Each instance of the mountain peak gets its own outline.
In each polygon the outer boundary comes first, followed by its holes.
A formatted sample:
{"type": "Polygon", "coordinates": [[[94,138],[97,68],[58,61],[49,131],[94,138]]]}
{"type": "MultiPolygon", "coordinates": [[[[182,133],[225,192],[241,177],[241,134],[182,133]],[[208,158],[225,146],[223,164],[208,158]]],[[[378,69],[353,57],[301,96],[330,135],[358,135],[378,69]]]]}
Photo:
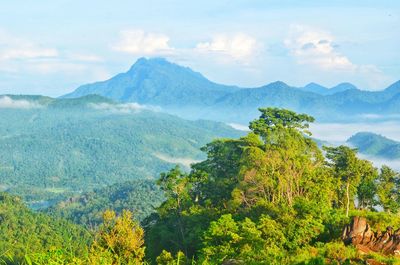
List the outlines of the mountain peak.
{"type": "Polygon", "coordinates": [[[302,89],[306,91],[315,93],[323,95],[331,95],[336,93],[341,92],[352,89],[358,89],[352,84],[347,82],[341,83],[333,87],[329,88],[323,86],[313,82],[308,84],[304,87],[302,89]]]}
{"type": "Polygon", "coordinates": [[[288,87],[288,86],[285,82],[281,81],[278,80],[278,81],[273,82],[265,86],[268,87],[288,87]]]}
{"type": "Polygon", "coordinates": [[[324,95],[328,93],[328,88],[325,87],[319,84],[312,82],[301,88],[301,89],[308,92],[312,92],[318,94],[324,95]]]}
{"type": "Polygon", "coordinates": [[[325,88],[325,87],[319,84],[314,82],[311,82],[304,87],[305,88],[310,88],[314,87],[325,88]]]}
{"type": "Polygon", "coordinates": [[[394,94],[399,93],[400,93],[400,80],[396,81],[396,82],[392,84],[383,91],[394,94]]]}
{"type": "Polygon", "coordinates": [[[171,66],[175,65],[176,67],[176,64],[170,62],[166,59],[161,57],[152,57],[150,58],[142,57],[138,59],[137,60],[131,67],[129,71],[131,71],[138,67],[149,66],[171,66]]]}
{"type": "Polygon", "coordinates": [[[348,82],[342,82],[344,83],[339,83],[339,84],[335,86],[330,88],[330,89],[335,91],[336,92],[341,92],[346,90],[355,89],[359,89],[356,86],[348,82]]]}
{"type": "Polygon", "coordinates": [[[218,98],[236,89],[235,87],[220,85],[210,81],[199,73],[194,71],[188,67],[182,66],[159,57],[153,58],[148,58],[142,57],[137,60],[127,72],[119,74],[106,81],[89,84],[81,86],[64,97],[77,97],[90,94],[95,94],[110,98],[117,101],[130,102],[136,102],[141,104],[162,105],[208,105],[215,101],[218,98]]]}
{"type": "Polygon", "coordinates": [[[191,76],[195,78],[206,80],[208,81],[203,75],[198,72],[193,71],[191,68],[187,67],[171,62],[165,58],[161,57],[150,57],[152,58],[141,57],[133,64],[127,73],[130,74],[134,74],[139,72],[141,73],[156,72],[162,75],[172,75],[170,76],[180,75],[191,76]]]}

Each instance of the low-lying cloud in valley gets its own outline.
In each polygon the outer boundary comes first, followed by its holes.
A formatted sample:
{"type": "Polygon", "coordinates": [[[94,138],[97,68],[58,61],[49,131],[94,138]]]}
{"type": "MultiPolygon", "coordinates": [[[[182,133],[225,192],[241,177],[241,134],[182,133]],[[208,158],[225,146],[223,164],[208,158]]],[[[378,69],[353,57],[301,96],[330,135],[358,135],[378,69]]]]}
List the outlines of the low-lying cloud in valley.
{"type": "Polygon", "coordinates": [[[109,111],[113,113],[128,114],[132,113],[136,113],[144,110],[159,111],[160,109],[159,107],[153,106],[142,105],[137,103],[114,104],[106,103],[90,103],[89,106],[94,109],[101,110],[109,111]]]}
{"type": "Polygon", "coordinates": [[[400,172],[400,159],[395,160],[385,159],[373,156],[363,155],[365,154],[359,154],[358,156],[363,159],[365,159],[371,161],[374,165],[374,166],[379,168],[384,165],[388,166],[397,171],[400,172]]]}
{"type": "Polygon", "coordinates": [[[176,164],[180,164],[184,166],[189,169],[191,165],[197,163],[201,162],[201,160],[197,160],[192,158],[172,157],[171,156],[159,153],[157,153],[153,155],[166,162],[176,164]]]}
{"type": "MultiPolygon", "coordinates": [[[[334,145],[347,144],[346,141],[353,135],[359,132],[370,132],[378,134],[397,141],[400,141],[400,121],[386,121],[388,122],[354,123],[321,123],[312,124],[310,128],[311,132],[313,133],[313,137],[321,140],[326,141],[334,145]]],[[[377,167],[381,167],[382,165],[386,165],[400,172],[400,160],[398,159],[393,160],[359,153],[358,156],[363,159],[371,161],[377,167]]]]}
{"type": "Polygon", "coordinates": [[[43,105],[39,104],[40,103],[33,102],[26,100],[16,100],[11,98],[7,96],[3,96],[1,97],[0,98],[0,109],[28,109],[43,108],[43,105]]]}
{"type": "Polygon", "coordinates": [[[370,132],[382,135],[393,140],[400,141],[400,121],[386,121],[388,122],[354,123],[316,123],[310,125],[310,129],[313,134],[313,137],[322,140],[334,143],[339,143],[344,142],[353,135],[359,132],[370,132]]]}

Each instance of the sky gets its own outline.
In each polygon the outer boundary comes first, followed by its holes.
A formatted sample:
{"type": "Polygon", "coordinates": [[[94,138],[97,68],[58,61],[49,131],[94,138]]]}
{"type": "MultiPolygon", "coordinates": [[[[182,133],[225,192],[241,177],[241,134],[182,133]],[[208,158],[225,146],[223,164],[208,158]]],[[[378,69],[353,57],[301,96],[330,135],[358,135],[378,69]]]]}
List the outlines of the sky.
{"type": "Polygon", "coordinates": [[[350,82],[365,90],[381,90],[400,79],[400,1],[340,1],[321,1],[217,0],[190,1],[180,0],[149,0],[145,1],[125,0],[108,1],[100,0],[15,0],[0,2],[0,94],[39,94],[51,96],[59,96],[69,92],[83,84],[107,79],[118,73],[127,71],[139,57],[164,57],[173,62],[190,67],[215,82],[246,87],[255,87],[279,80],[298,87],[314,82],[330,87],[342,82],[350,82]]]}

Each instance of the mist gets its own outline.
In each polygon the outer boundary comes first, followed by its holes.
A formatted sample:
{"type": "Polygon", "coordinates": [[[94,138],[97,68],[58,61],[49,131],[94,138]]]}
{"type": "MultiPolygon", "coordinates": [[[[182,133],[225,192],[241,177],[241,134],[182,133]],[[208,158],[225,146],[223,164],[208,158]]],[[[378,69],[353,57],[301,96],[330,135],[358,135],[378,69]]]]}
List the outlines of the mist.
{"type": "Polygon", "coordinates": [[[44,106],[35,102],[33,102],[25,100],[15,100],[7,96],[3,96],[1,97],[0,98],[0,109],[30,109],[43,108],[44,106]]]}
{"type": "Polygon", "coordinates": [[[89,106],[94,109],[98,110],[102,110],[109,111],[115,113],[127,114],[132,113],[136,113],[145,110],[157,111],[160,109],[159,108],[151,106],[143,105],[136,103],[115,104],[103,103],[93,104],[95,103],[90,103],[89,106]]]}
{"type": "Polygon", "coordinates": [[[315,138],[332,143],[344,143],[349,138],[353,135],[359,132],[370,132],[378,134],[397,141],[400,141],[400,121],[386,121],[384,122],[375,122],[367,123],[369,122],[355,123],[316,123],[310,125],[310,130],[315,138]]]}

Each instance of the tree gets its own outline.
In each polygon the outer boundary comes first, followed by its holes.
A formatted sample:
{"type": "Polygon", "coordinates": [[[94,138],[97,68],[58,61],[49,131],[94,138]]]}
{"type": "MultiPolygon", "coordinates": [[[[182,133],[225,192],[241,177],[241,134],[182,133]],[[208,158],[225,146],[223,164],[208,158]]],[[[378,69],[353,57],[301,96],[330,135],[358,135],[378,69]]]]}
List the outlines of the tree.
{"type": "Polygon", "coordinates": [[[357,192],[358,206],[359,209],[372,209],[377,203],[376,197],[377,191],[377,185],[376,181],[378,177],[378,173],[377,169],[373,166],[371,162],[364,160],[359,160],[359,170],[361,177],[360,183],[357,188],[357,192]]]}
{"type": "Polygon", "coordinates": [[[91,246],[89,258],[91,264],[102,264],[106,265],[111,264],[127,264],[131,265],[142,264],[145,253],[144,242],[144,230],[140,227],[139,223],[133,220],[131,211],[123,211],[122,215],[117,217],[115,212],[109,210],[104,213],[103,217],[104,221],[97,234],[95,240],[91,246]]]}
{"type": "Polygon", "coordinates": [[[311,133],[307,131],[310,122],[315,121],[312,117],[305,114],[298,114],[288,110],[273,108],[260,109],[261,117],[251,122],[249,127],[253,131],[243,138],[242,153],[240,163],[241,166],[239,175],[240,185],[234,192],[236,201],[241,201],[246,206],[251,206],[257,203],[261,200],[274,203],[282,203],[293,205],[296,197],[305,196],[309,198],[315,197],[317,192],[319,197],[323,193],[313,184],[324,182],[327,187],[330,187],[329,178],[323,177],[324,163],[324,157],[314,141],[308,137],[311,133]]]}
{"type": "Polygon", "coordinates": [[[370,162],[363,160],[357,158],[357,151],[344,145],[337,147],[323,147],[326,152],[326,156],[329,160],[328,165],[332,170],[334,175],[338,181],[338,194],[339,204],[343,206],[346,210],[346,215],[348,218],[351,204],[353,204],[356,196],[359,201],[359,207],[361,209],[374,206],[374,199],[376,192],[375,180],[377,176],[377,172],[370,162]]]}
{"type": "Polygon", "coordinates": [[[396,172],[387,166],[382,166],[377,182],[377,193],[379,200],[380,205],[383,207],[384,211],[391,213],[397,213],[400,208],[400,175],[396,172]]]}
{"type": "Polygon", "coordinates": [[[308,115],[304,114],[298,114],[292,111],[284,109],[269,107],[271,108],[260,108],[261,115],[258,119],[251,122],[249,128],[255,133],[262,136],[266,142],[273,142],[276,140],[278,140],[280,135],[273,132],[283,132],[286,130],[301,132],[307,134],[311,133],[307,130],[309,127],[309,123],[314,122],[314,118],[308,115]]]}

